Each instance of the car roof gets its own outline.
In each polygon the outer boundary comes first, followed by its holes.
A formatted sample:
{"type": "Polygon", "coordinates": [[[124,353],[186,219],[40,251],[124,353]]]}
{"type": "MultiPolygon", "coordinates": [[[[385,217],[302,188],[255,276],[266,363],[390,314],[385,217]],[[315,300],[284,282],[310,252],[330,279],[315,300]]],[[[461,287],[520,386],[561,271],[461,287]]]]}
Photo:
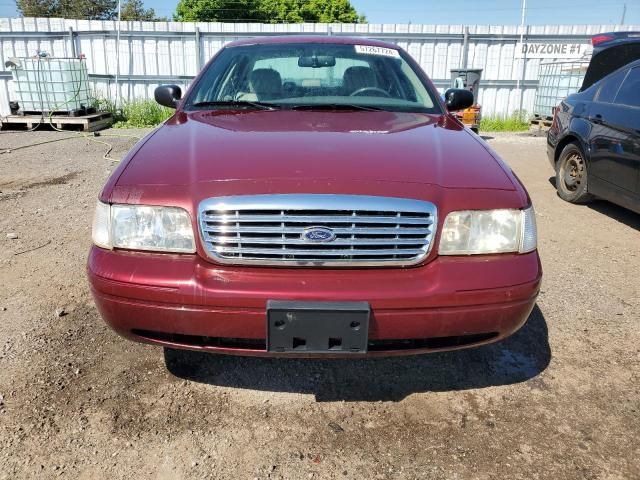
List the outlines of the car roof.
{"type": "Polygon", "coordinates": [[[357,37],[326,35],[287,35],[273,36],[266,35],[248,38],[231,42],[225,45],[225,47],[230,47],[251,45],[274,44],[290,44],[313,43],[374,46],[395,49],[399,49],[398,45],[393,43],[364,37],[357,37]]]}

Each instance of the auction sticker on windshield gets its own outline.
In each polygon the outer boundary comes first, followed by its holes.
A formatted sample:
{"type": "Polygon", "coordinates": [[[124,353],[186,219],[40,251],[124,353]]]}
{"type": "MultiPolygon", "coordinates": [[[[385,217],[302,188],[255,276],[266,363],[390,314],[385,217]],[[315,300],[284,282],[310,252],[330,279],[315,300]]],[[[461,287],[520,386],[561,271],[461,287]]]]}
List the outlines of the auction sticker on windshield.
{"type": "Polygon", "coordinates": [[[376,55],[380,55],[389,57],[400,58],[400,54],[397,50],[389,48],[375,46],[359,45],[355,45],[355,49],[357,53],[363,54],[376,55]]]}

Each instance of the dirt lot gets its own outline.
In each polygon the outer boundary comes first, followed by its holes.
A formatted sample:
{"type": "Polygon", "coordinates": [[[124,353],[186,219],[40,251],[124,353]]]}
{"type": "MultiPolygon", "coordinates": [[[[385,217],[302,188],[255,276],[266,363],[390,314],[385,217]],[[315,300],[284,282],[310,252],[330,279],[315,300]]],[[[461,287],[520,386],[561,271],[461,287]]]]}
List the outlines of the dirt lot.
{"type": "MultiPolygon", "coordinates": [[[[92,302],[84,272],[95,198],[115,163],[103,158],[104,146],[81,138],[0,154],[0,478],[244,478],[483,479],[640,479],[640,216],[600,201],[589,207],[572,206],[558,199],[551,183],[544,139],[520,135],[494,135],[488,141],[512,166],[530,191],[537,211],[545,279],[539,303],[525,327],[507,341],[480,349],[399,359],[360,361],[289,361],[202,356],[194,369],[181,368],[158,348],[131,343],[115,335],[103,324],[92,302]]],[[[1,133],[0,150],[68,135],[54,132],[1,133]]],[[[116,146],[112,155],[120,158],[133,143],[131,138],[104,138],[116,146]]]]}

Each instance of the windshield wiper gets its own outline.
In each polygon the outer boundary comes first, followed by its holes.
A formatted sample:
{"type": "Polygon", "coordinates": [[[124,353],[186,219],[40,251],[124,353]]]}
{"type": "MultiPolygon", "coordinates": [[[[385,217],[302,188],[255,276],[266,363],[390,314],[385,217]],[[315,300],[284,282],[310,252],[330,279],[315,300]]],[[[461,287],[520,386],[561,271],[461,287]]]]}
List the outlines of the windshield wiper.
{"type": "Polygon", "coordinates": [[[275,110],[281,107],[272,103],[255,101],[236,100],[232,100],[228,101],[205,101],[197,102],[190,105],[196,107],[229,107],[252,108],[263,110],[275,110]]]}
{"type": "Polygon", "coordinates": [[[287,108],[294,110],[352,110],[375,111],[383,111],[383,109],[378,107],[366,105],[348,104],[340,104],[336,103],[334,104],[312,104],[294,105],[287,108]]]}

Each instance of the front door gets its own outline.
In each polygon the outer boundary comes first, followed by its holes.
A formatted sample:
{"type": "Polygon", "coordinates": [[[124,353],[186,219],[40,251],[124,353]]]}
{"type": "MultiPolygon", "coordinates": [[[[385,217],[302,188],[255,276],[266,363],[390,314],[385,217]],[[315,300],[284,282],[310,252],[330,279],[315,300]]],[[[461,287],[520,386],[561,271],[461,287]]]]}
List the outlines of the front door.
{"type": "Polygon", "coordinates": [[[620,191],[623,195],[638,194],[640,187],[640,67],[619,72],[604,83],[596,99],[589,108],[589,119],[592,126],[590,138],[591,156],[590,174],[598,179],[620,191]]]}

